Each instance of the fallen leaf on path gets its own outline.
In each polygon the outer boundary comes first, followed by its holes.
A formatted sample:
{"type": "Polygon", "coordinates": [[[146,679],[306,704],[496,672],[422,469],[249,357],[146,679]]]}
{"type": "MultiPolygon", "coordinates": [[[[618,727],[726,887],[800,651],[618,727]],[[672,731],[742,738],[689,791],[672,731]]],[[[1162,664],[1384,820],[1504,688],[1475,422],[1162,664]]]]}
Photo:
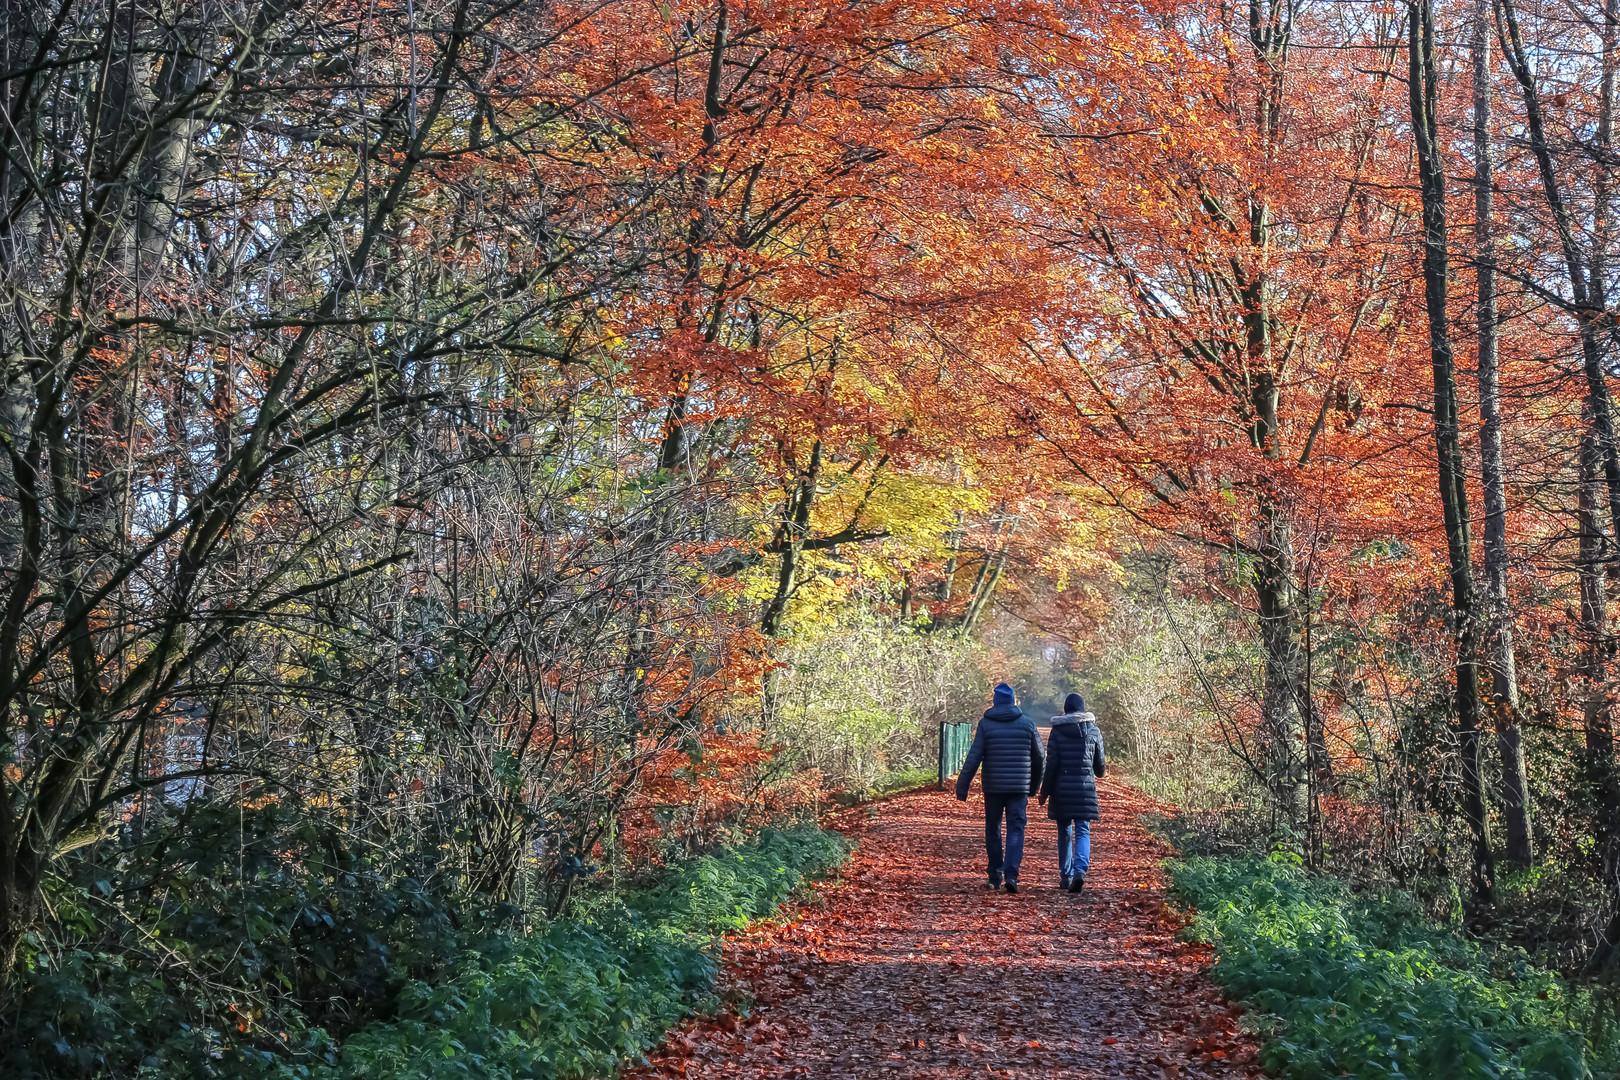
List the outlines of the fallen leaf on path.
{"type": "Polygon", "coordinates": [[[1107,1045],[1107,1076],[1185,1078],[1251,1074],[1257,1043],[1232,1022],[1242,1011],[1225,1003],[1202,975],[1213,951],[1175,940],[1184,916],[1166,912],[1159,863],[1167,850],[1136,824],[1137,815],[1160,808],[1115,782],[1100,782],[1107,818],[1094,829],[1094,867],[1082,898],[1055,888],[1055,837],[1046,821],[1032,821],[1026,847],[1024,886],[1018,895],[988,894],[984,889],[981,808],[957,804],[949,794],[926,792],[885,800],[871,817],[861,807],[839,819],[860,845],[841,882],[822,885],[816,906],[726,940],[723,953],[728,987],[753,995],[757,1010],[746,1022],[729,1015],[671,1033],[650,1064],[624,1072],[625,1080],[768,1080],[870,1075],[896,1080],[978,1075],[1073,1080],[1099,1075],[1086,1056],[1107,1045]]]}

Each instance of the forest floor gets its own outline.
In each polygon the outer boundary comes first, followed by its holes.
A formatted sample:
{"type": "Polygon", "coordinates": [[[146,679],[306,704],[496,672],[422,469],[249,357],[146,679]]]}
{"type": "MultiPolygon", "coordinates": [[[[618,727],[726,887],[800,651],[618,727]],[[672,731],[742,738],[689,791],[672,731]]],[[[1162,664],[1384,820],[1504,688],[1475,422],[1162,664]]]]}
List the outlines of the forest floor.
{"type": "Polygon", "coordinates": [[[1032,801],[1019,895],[985,889],[982,800],[958,803],[949,792],[917,791],[849,811],[836,823],[860,845],[841,878],[788,921],[726,939],[724,986],[753,998],[750,1016],[704,1020],[675,1031],[632,1078],[926,1078],[990,1076],[1005,1078],[1169,1078],[1258,1076],[1256,1038],[1239,1030],[1239,1014],[1206,979],[1210,949],[1176,940],[1181,920],[1166,904],[1159,862],[1169,851],[1136,822],[1152,805],[1121,783],[1100,784],[1106,819],[1093,828],[1093,864],[1083,894],[1071,895],[1057,889],[1055,826],[1032,801]]]}

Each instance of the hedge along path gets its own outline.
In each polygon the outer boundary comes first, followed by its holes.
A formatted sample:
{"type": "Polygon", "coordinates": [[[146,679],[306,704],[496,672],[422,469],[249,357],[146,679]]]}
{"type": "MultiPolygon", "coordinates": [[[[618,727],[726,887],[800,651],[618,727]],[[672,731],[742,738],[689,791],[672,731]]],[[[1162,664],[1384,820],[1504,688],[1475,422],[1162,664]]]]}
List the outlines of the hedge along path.
{"type": "Polygon", "coordinates": [[[1093,828],[1094,862],[1084,893],[1074,897],[1056,888],[1056,828],[1032,802],[1019,895],[985,890],[982,801],[959,804],[949,792],[917,792],[845,813],[837,824],[860,844],[841,881],[823,887],[822,900],[796,912],[797,921],[763,927],[725,942],[726,985],[755,999],[750,1017],[704,1020],[673,1032],[645,1066],[626,1073],[635,1078],[894,1077],[1166,1078],[1259,1076],[1256,1039],[1238,1030],[1239,1010],[1228,1005],[1204,977],[1211,951],[1175,940],[1180,921],[1166,908],[1159,862],[1170,851],[1135,822],[1154,805],[1117,781],[1099,783],[1105,820],[1093,828]]]}

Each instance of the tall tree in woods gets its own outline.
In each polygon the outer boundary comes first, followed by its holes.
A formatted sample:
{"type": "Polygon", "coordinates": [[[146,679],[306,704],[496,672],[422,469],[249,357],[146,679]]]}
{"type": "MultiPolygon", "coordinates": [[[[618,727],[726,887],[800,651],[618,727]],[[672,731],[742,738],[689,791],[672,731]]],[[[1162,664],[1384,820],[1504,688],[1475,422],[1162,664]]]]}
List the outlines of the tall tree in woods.
{"type": "MultiPolygon", "coordinates": [[[[1207,49],[1208,38],[1166,40],[1156,26],[1145,26],[1125,54],[1135,69],[1100,72],[1120,93],[1102,102],[1058,79],[1033,80],[1026,93],[1066,122],[1048,133],[1061,149],[1052,185],[1028,187],[1045,240],[1073,260],[1074,273],[1109,287],[1055,304],[1064,314],[1025,338],[1045,386],[1029,424],[1072,477],[1147,526],[1228,554],[1250,600],[1264,660],[1255,724],[1233,717],[1232,743],[1296,828],[1308,829],[1314,794],[1333,784],[1330,739],[1307,676],[1303,611],[1331,593],[1333,578],[1318,556],[1344,559],[1357,536],[1371,541],[1401,513],[1378,486],[1406,484],[1387,448],[1406,439],[1404,413],[1378,406],[1408,400],[1407,371],[1389,366],[1387,349],[1403,331],[1405,311],[1389,273],[1405,212],[1382,198],[1397,159],[1387,137],[1395,40],[1388,20],[1325,32],[1364,34],[1377,45],[1370,73],[1292,49],[1296,34],[1321,32],[1294,5],[1256,2],[1242,11],[1227,48],[1207,49]],[[1304,590],[1304,551],[1317,566],[1304,590]],[[1175,87],[1163,98],[1149,83],[1157,78],[1175,87]],[[1379,462],[1356,473],[1343,468],[1348,461],[1379,462]]],[[[1195,8],[1184,13],[1190,26],[1220,17],[1195,8]]]]}
{"type": "MultiPolygon", "coordinates": [[[[1560,332],[1573,328],[1583,386],[1578,462],[1576,575],[1580,584],[1581,662],[1580,711],[1586,746],[1585,771],[1595,816],[1602,875],[1612,896],[1620,897],[1620,780],[1616,770],[1613,719],[1612,633],[1608,625],[1606,594],[1620,529],[1620,473],[1608,372],[1614,325],[1608,306],[1614,292],[1610,250],[1615,235],[1614,139],[1616,76],[1620,66],[1620,8],[1610,1],[1574,10],[1575,33],[1594,40],[1595,50],[1570,44],[1572,28],[1556,18],[1539,20],[1546,43],[1532,39],[1514,0],[1495,0],[1497,37],[1514,84],[1536,176],[1529,192],[1519,191],[1518,204],[1528,219],[1541,224],[1550,243],[1527,249],[1527,257],[1513,267],[1515,277],[1563,316],[1560,332]],[[1568,88],[1549,95],[1541,88],[1548,77],[1581,89],[1572,103],[1568,88]],[[1557,127],[1581,128],[1580,138],[1563,138],[1557,127]],[[1589,59],[1595,51],[1598,64],[1593,72],[1589,59]]],[[[1611,948],[1620,938],[1619,914],[1607,932],[1611,948]]]]}
{"type": "Polygon", "coordinates": [[[1490,846],[1480,767],[1480,697],[1478,681],[1478,597],[1473,575],[1471,532],[1453,347],[1448,319],[1448,284],[1449,262],[1444,155],[1438,114],[1439,82],[1432,4],[1427,0],[1412,0],[1407,7],[1408,92],[1422,203],[1424,296],[1433,379],[1433,416],[1438,478],[1448,554],[1455,653],[1453,700],[1458,726],[1458,748],[1461,761],[1463,811],[1473,838],[1473,889],[1476,900],[1487,904],[1494,899],[1494,861],[1490,846]]]}
{"type": "Polygon", "coordinates": [[[1519,690],[1514,652],[1513,617],[1508,585],[1507,500],[1503,454],[1494,209],[1495,135],[1492,129],[1492,14],[1489,0],[1474,0],[1470,44],[1474,172],[1476,311],[1476,359],[1480,406],[1480,460],[1484,504],[1483,559],[1486,583],[1487,636],[1485,653],[1491,677],[1491,702],[1501,763],[1506,852],[1509,862],[1520,869],[1530,866],[1533,856],[1529,795],[1520,718],[1519,690]]]}

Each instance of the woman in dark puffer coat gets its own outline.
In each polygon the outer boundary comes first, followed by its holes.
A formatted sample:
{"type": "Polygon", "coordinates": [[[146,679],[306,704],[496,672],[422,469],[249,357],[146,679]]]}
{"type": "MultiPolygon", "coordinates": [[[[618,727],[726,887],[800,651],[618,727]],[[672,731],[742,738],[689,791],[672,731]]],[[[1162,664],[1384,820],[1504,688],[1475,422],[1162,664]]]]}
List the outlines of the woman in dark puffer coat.
{"type": "Polygon", "coordinates": [[[1039,803],[1048,806],[1048,817],[1058,823],[1060,887],[1076,894],[1082,890],[1090,862],[1090,822],[1100,819],[1095,778],[1105,775],[1105,759],[1101,732],[1079,694],[1069,694],[1064,702],[1065,714],[1052,718],[1044,771],[1039,793],[1039,803]]]}

